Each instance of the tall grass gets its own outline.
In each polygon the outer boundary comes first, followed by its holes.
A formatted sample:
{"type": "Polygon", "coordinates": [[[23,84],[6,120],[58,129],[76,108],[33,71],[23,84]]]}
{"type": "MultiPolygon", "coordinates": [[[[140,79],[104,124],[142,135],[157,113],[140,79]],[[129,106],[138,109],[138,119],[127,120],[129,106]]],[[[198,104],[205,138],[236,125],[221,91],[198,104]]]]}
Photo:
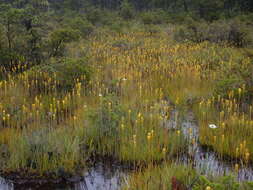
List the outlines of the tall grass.
{"type": "Polygon", "coordinates": [[[53,171],[57,177],[59,170],[74,172],[77,166],[92,155],[112,157],[120,161],[145,165],[165,160],[169,160],[185,151],[187,146],[179,127],[177,131],[164,128],[163,123],[170,118],[170,113],[175,107],[188,109],[189,104],[194,106],[200,126],[200,140],[202,144],[209,145],[222,154],[235,155],[238,147],[239,149],[238,156],[249,162],[252,158],[251,147],[252,137],[248,135],[251,131],[252,119],[252,107],[248,107],[246,110],[239,108],[243,102],[239,99],[245,89],[241,87],[242,93],[234,102],[233,97],[219,99],[213,94],[217,92],[217,82],[231,64],[237,66],[240,61],[247,62],[247,58],[238,53],[234,54],[237,50],[208,43],[192,44],[188,43],[182,44],[171,43],[171,38],[163,31],[153,34],[147,32],[111,33],[101,31],[102,35],[95,35],[88,40],[86,44],[80,44],[77,51],[88,50],[89,63],[93,74],[90,78],[86,72],[76,75],[70,65],[81,71],[83,66],[80,61],[61,64],[28,70],[6,78],[0,81],[0,146],[6,147],[8,155],[0,157],[4,162],[0,169],[7,173],[13,171],[26,171],[44,174],[48,171],[53,171]],[[209,122],[214,122],[221,127],[214,131],[208,128],[209,122]],[[64,71],[60,66],[70,70],[64,71]],[[224,122],[226,130],[222,128],[224,122]],[[215,135],[217,141],[213,140],[215,135]],[[69,76],[64,77],[64,73],[69,76]],[[231,150],[231,146],[235,151],[231,150]]]}

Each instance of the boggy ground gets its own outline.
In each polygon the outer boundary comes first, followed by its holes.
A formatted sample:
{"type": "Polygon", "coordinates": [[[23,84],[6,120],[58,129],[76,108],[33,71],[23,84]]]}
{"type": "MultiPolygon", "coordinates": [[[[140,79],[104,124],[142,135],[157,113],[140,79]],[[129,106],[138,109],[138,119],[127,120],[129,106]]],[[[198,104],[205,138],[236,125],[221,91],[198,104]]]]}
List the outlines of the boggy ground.
{"type": "MultiPolygon", "coordinates": [[[[200,144],[209,146],[220,155],[225,155],[238,160],[235,166],[235,172],[245,164],[249,164],[252,160],[252,104],[250,96],[251,91],[249,87],[252,65],[252,60],[244,54],[242,49],[223,47],[206,42],[198,44],[186,43],[181,44],[175,43],[167,33],[163,32],[152,33],[141,31],[122,33],[109,33],[105,31],[100,31],[88,40],[70,45],[68,49],[69,54],[75,56],[88,50],[88,62],[82,67],[89,67],[91,78],[84,72],[79,74],[70,79],[66,80],[62,74],[64,70],[52,74],[50,66],[40,67],[25,71],[17,75],[10,75],[4,80],[0,81],[0,131],[0,169],[6,178],[10,178],[10,174],[24,172],[22,176],[31,177],[34,173],[38,178],[45,179],[52,174],[57,179],[64,173],[69,176],[75,175],[80,166],[85,169],[87,161],[95,155],[102,157],[112,157],[122,163],[129,163],[137,169],[150,164],[154,171],[159,171],[159,166],[152,166],[162,161],[166,161],[170,163],[173,158],[187,151],[187,141],[184,136],[180,124],[173,131],[162,127],[164,120],[171,118],[170,111],[176,107],[183,113],[189,108],[193,109],[199,124],[200,144]],[[219,127],[215,129],[208,128],[209,124],[214,124],[219,127]],[[235,73],[232,79],[228,77],[235,70],[241,71],[235,73]],[[66,81],[73,81],[67,85],[66,81]]],[[[183,166],[175,166],[179,173],[184,171],[183,166]]],[[[161,180],[161,184],[165,189],[170,186],[161,180]]],[[[181,174],[175,177],[182,179],[187,176],[181,174]]],[[[69,68],[76,66],[73,62],[69,62],[69,68]]],[[[140,179],[138,183],[145,182],[140,179]]],[[[205,187],[209,184],[203,182],[205,187]]],[[[131,189],[138,188],[134,185],[131,189]]],[[[138,189],[145,187],[140,185],[138,189]]],[[[143,174],[133,174],[138,176],[143,174]]]]}

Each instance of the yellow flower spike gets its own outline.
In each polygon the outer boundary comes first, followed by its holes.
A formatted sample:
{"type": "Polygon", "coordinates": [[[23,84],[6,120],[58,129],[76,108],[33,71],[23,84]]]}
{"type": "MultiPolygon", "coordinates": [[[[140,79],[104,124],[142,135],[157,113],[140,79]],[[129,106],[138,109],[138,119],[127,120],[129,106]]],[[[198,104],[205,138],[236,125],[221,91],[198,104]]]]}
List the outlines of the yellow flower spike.
{"type": "Polygon", "coordinates": [[[226,135],[222,134],[222,142],[224,142],[225,136],[226,135]]]}
{"type": "Polygon", "coordinates": [[[178,96],[175,103],[178,104],[179,104],[179,99],[178,96]]]}
{"type": "Polygon", "coordinates": [[[239,164],[235,164],[235,170],[238,174],[239,170],[239,164]]]}
{"type": "Polygon", "coordinates": [[[245,139],[243,142],[243,146],[246,147],[246,145],[247,141],[245,139]]]}
{"type": "Polygon", "coordinates": [[[222,111],[220,113],[220,119],[221,121],[224,117],[225,113],[226,112],[222,111]]]}
{"type": "Polygon", "coordinates": [[[240,144],[240,149],[241,153],[243,149],[243,144],[241,142],[240,144]]]}
{"type": "Polygon", "coordinates": [[[192,132],[192,128],[189,128],[189,133],[191,136],[192,132]]]}
{"type": "Polygon", "coordinates": [[[250,156],[250,154],[251,153],[247,152],[245,154],[245,160],[248,161],[250,156]]]}
{"type": "Polygon", "coordinates": [[[242,90],[240,87],[238,90],[239,98],[241,96],[242,90]]]}
{"type": "Polygon", "coordinates": [[[239,155],[239,148],[237,146],[236,151],[236,157],[240,156],[239,155]]]}
{"type": "Polygon", "coordinates": [[[210,186],[207,186],[205,190],[212,190],[210,186]]]}
{"type": "Polygon", "coordinates": [[[226,124],[223,122],[222,124],[222,128],[225,129],[226,124]]]}
{"type": "Polygon", "coordinates": [[[194,137],[192,140],[192,145],[196,145],[194,144],[196,143],[194,137]]]}
{"type": "Polygon", "coordinates": [[[162,153],[165,155],[167,151],[168,150],[164,147],[162,150],[162,153]]]}
{"type": "Polygon", "coordinates": [[[214,136],[214,142],[218,141],[217,140],[217,136],[214,136]]]}
{"type": "Polygon", "coordinates": [[[177,134],[178,136],[182,133],[181,132],[180,130],[177,130],[177,134]]]}

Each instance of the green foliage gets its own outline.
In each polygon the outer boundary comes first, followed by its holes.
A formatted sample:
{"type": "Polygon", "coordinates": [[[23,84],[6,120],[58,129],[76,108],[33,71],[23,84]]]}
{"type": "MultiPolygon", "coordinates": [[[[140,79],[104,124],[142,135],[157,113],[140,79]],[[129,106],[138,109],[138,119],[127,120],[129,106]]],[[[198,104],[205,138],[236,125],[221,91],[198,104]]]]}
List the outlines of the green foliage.
{"type": "Polygon", "coordinates": [[[77,30],[80,32],[82,37],[86,37],[92,33],[94,29],[93,25],[85,18],[79,17],[75,17],[77,18],[71,19],[71,20],[69,24],[69,25],[72,29],[77,30]]]}
{"type": "Polygon", "coordinates": [[[234,19],[236,20],[226,21],[217,21],[212,23],[202,22],[204,21],[200,22],[193,21],[189,23],[185,26],[180,26],[174,34],[174,36],[175,40],[180,41],[190,41],[198,43],[206,41],[211,41],[209,42],[217,43],[226,44],[238,47],[242,47],[251,46],[253,42],[252,27],[245,24],[245,23],[238,21],[240,20],[234,19]]]}
{"type": "Polygon", "coordinates": [[[76,30],[68,28],[62,28],[60,29],[54,30],[50,36],[49,45],[49,56],[52,57],[60,57],[64,55],[64,51],[66,46],[66,43],[68,43],[76,41],[80,38],[80,34],[78,30],[76,30]]]}
{"type": "Polygon", "coordinates": [[[98,8],[91,6],[93,7],[89,7],[86,12],[86,16],[89,22],[93,23],[91,24],[96,24],[100,22],[101,22],[101,21],[103,18],[102,10],[101,10],[98,8]]]}
{"type": "Polygon", "coordinates": [[[11,142],[8,146],[8,151],[10,156],[4,167],[11,171],[20,171],[25,170],[29,172],[22,175],[24,176],[29,175],[30,170],[36,170],[37,174],[44,175],[51,171],[55,176],[66,177],[68,176],[62,176],[57,173],[60,169],[63,170],[69,174],[75,174],[75,165],[79,163],[83,156],[80,151],[81,139],[82,130],[73,129],[65,127],[67,128],[61,128],[61,130],[56,130],[42,129],[33,131],[33,133],[29,134],[24,130],[21,135],[15,137],[15,141],[11,142]]]}
{"type": "Polygon", "coordinates": [[[242,87],[243,81],[238,78],[239,77],[233,76],[229,76],[231,77],[224,77],[224,79],[219,80],[217,83],[216,88],[215,90],[216,94],[220,94],[221,96],[225,96],[229,90],[234,90],[240,87],[241,85],[242,87]]]}
{"type": "Polygon", "coordinates": [[[63,60],[62,59],[59,63],[55,63],[53,66],[56,72],[55,73],[57,77],[57,80],[60,82],[61,86],[61,87],[66,88],[68,89],[73,87],[74,83],[74,81],[78,79],[81,81],[82,77],[84,79],[86,83],[90,80],[91,74],[91,70],[88,64],[88,62],[87,58],[74,59],[68,58],[63,60]]]}
{"type": "Polygon", "coordinates": [[[184,184],[188,189],[197,190],[207,190],[209,186],[211,190],[248,190],[252,187],[252,183],[240,183],[240,184],[236,181],[234,177],[230,176],[221,177],[213,179],[212,177],[207,177],[197,174],[194,170],[189,167],[179,165],[171,163],[168,163],[161,166],[157,167],[152,166],[148,167],[145,171],[133,174],[130,177],[128,185],[123,187],[123,190],[138,189],[142,190],[147,189],[153,190],[160,189],[165,189],[172,190],[176,189],[175,184],[172,184],[172,178],[176,179],[178,184],[184,184]]]}
{"type": "Polygon", "coordinates": [[[172,186],[171,182],[173,177],[180,181],[180,185],[182,183],[188,186],[195,180],[196,176],[196,175],[195,171],[190,168],[190,167],[179,165],[172,163],[165,163],[160,166],[150,166],[145,170],[141,172],[132,174],[130,177],[129,181],[129,185],[127,185],[123,186],[123,190],[133,190],[131,189],[138,190],[142,190],[146,189],[153,190],[161,189],[172,190],[176,189],[178,187],[172,187],[172,186]]]}
{"type": "Polygon", "coordinates": [[[141,19],[144,24],[160,24],[165,23],[168,19],[167,15],[164,11],[160,10],[154,10],[156,11],[151,11],[143,12],[140,16],[141,19]]]}
{"type": "Polygon", "coordinates": [[[129,2],[128,0],[123,0],[120,8],[120,15],[126,20],[133,19],[135,15],[135,12],[133,7],[129,2]]]}
{"type": "Polygon", "coordinates": [[[34,76],[35,78],[41,82],[45,80],[42,78],[38,79],[38,75],[36,75],[36,72],[40,72],[47,73],[52,76],[54,76],[58,84],[57,89],[58,91],[62,91],[71,90],[74,86],[77,79],[81,82],[87,85],[91,77],[92,71],[90,66],[89,65],[88,60],[85,56],[84,58],[75,59],[73,58],[69,58],[57,60],[48,65],[42,65],[32,68],[29,77],[31,81],[34,76]]]}
{"type": "Polygon", "coordinates": [[[92,127],[89,128],[87,134],[94,145],[97,148],[96,153],[103,155],[111,155],[115,153],[115,151],[118,151],[119,146],[119,143],[114,143],[119,141],[118,137],[119,139],[120,122],[122,118],[126,115],[125,112],[122,107],[119,103],[117,97],[113,95],[109,95],[105,97],[101,96],[99,102],[100,100],[100,106],[98,110],[93,110],[95,111],[91,112],[89,116],[92,124],[92,127]]]}
{"type": "Polygon", "coordinates": [[[198,181],[197,184],[194,185],[193,190],[199,190],[206,189],[207,185],[208,186],[212,189],[219,190],[235,190],[244,189],[240,185],[235,179],[234,177],[230,176],[221,177],[220,179],[216,179],[211,181],[212,180],[209,180],[205,177],[204,176],[200,176],[198,181]]]}
{"type": "Polygon", "coordinates": [[[159,26],[151,24],[149,25],[145,28],[147,32],[151,35],[155,35],[160,33],[161,32],[161,28],[159,28],[159,26]]]}

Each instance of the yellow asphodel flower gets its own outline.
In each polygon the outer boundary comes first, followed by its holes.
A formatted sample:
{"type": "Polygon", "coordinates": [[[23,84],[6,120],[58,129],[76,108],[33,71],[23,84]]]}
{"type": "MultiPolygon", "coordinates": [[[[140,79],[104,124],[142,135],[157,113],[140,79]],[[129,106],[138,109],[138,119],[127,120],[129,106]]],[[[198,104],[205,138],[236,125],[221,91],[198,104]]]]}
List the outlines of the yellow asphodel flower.
{"type": "Polygon", "coordinates": [[[238,172],[239,170],[239,164],[235,164],[235,171],[238,172]]]}
{"type": "Polygon", "coordinates": [[[147,138],[149,141],[151,138],[151,133],[148,133],[147,138]]]}
{"type": "Polygon", "coordinates": [[[208,186],[207,185],[206,190],[211,190],[211,188],[212,187],[208,186]]]}
{"type": "Polygon", "coordinates": [[[240,87],[238,90],[239,96],[241,96],[242,90],[240,87]]]}
{"type": "Polygon", "coordinates": [[[249,159],[250,154],[251,153],[247,152],[246,151],[245,156],[246,161],[250,160],[249,159]]]}
{"type": "Polygon", "coordinates": [[[214,136],[214,142],[216,142],[217,138],[218,137],[214,136]]]}
{"type": "Polygon", "coordinates": [[[162,153],[165,154],[166,154],[166,150],[167,151],[165,147],[162,149],[162,153]]]}

